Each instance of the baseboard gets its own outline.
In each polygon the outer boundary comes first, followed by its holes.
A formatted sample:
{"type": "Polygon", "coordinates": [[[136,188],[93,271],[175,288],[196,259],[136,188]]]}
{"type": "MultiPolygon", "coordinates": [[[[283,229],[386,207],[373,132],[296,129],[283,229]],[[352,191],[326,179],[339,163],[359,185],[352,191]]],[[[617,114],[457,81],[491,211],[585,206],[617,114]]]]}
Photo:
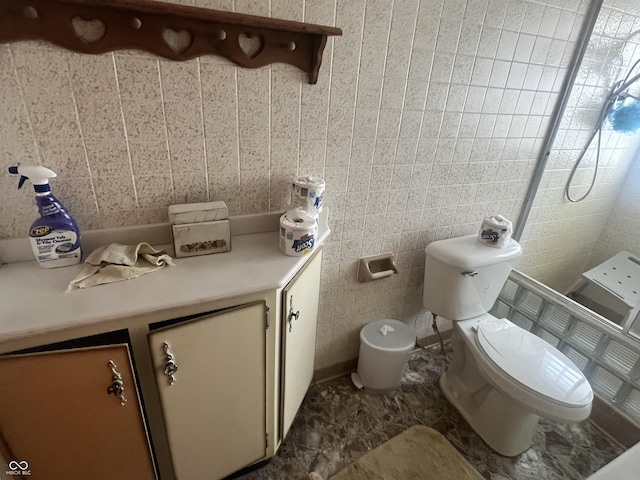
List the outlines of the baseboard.
{"type": "MultiPolygon", "coordinates": [[[[417,345],[422,348],[427,348],[435,345],[439,345],[440,341],[440,337],[436,333],[417,339],[417,345]]],[[[448,330],[441,331],[440,334],[442,337],[443,342],[447,342],[452,336],[453,329],[446,329],[448,330]]]]}
{"type": "MultiPolygon", "coordinates": [[[[312,383],[320,383],[334,379],[341,376],[346,375],[356,370],[357,368],[358,359],[355,358],[323,368],[314,371],[312,383]]],[[[440,344],[440,339],[437,334],[433,334],[417,339],[416,348],[426,348],[440,344]]],[[[441,332],[443,341],[447,341],[451,338],[452,330],[451,329],[441,332]]]]}
{"type": "Polygon", "coordinates": [[[640,442],[640,426],[617,409],[595,395],[592,405],[592,411],[588,420],[616,441],[622,446],[627,449],[640,442]]]}
{"type": "Polygon", "coordinates": [[[355,358],[314,371],[314,374],[312,379],[312,383],[320,383],[331,380],[349,373],[356,370],[358,359],[355,358]]]}

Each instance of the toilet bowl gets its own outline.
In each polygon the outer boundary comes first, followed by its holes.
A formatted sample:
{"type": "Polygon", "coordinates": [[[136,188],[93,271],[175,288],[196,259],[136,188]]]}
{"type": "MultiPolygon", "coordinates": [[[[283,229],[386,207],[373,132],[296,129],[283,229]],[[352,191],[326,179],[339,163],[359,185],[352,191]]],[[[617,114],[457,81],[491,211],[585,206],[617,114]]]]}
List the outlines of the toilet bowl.
{"type": "Polygon", "coordinates": [[[452,338],[454,357],[448,369],[440,378],[440,387],[445,396],[492,449],[505,456],[515,456],[529,448],[540,417],[564,423],[571,423],[585,420],[590,414],[593,394],[589,383],[577,366],[561,352],[545,341],[505,319],[497,319],[488,313],[472,319],[455,322],[452,338]]]}
{"type": "Polygon", "coordinates": [[[486,443],[497,452],[506,456],[518,455],[530,447],[540,417],[567,423],[585,420],[590,414],[593,395],[589,382],[576,365],[560,351],[542,339],[505,319],[499,319],[487,313],[495,301],[511,270],[517,263],[522,253],[520,245],[514,239],[504,248],[498,249],[479,242],[475,235],[432,242],[426,247],[425,279],[422,304],[435,315],[450,319],[453,324],[452,344],[453,356],[448,367],[439,380],[439,385],[445,396],[486,443]]]}

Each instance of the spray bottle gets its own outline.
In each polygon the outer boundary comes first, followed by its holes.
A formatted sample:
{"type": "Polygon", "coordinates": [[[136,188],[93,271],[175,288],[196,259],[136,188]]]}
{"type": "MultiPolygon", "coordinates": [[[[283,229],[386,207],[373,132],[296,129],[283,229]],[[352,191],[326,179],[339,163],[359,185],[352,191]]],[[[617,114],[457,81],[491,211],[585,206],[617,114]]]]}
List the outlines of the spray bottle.
{"type": "Polygon", "coordinates": [[[35,256],[41,267],[46,268],[60,267],[79,263],[82,255],[80,233],[76,223],[63,206],[52,194],[49,184],[49,179],[57,177],[56,173],[49,169],[41,166],[11,166],[8,173],[20,175],[19,190],[28,178],[32,183],[36,194],[36,201],[41,217],[32,224],[29,233],[32,248],[35,256]]]}

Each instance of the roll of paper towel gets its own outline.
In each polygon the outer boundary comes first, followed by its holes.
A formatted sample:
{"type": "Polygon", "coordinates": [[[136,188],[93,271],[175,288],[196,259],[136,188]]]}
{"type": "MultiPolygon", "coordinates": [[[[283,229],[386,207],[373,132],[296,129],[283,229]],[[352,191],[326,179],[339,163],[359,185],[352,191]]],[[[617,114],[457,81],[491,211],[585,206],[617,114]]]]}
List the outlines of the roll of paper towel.
{"type": "Polygon", "coordinates": [[[301,208],[316,218],[322,210],[324,197],[325,183],[322,178],[311,176],[297,177],[293,182],[292,201],[293,208],[301,208]]]}
{"type": "Polygon", "coordinates": [[[281,252],[289,256],[302,256],[313,251],[316,242],[318,229],[316,218],[311,215],[302,209],[299,208],[288,211],[280,217],[280,232],[279,247],[281,252]]]}
{"type": "Polygon", "coordinates": [[[478,236],[478,240],[483,243],[494,247],[501,248],[505,247],[510,241],[513,230],[511,221],[500,215],[487,217],[484,217],[478,236]]]}

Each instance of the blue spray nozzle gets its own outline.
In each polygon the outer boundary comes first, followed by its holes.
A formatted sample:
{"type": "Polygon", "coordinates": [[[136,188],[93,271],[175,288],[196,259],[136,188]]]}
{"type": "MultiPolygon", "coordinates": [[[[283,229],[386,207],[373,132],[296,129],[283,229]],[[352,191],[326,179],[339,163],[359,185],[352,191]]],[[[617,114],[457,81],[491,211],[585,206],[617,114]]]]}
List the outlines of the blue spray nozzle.
{"type": "MultiPolygon", "coordinates": [[[[28,177],[21,175],[18,186],[18,189],[21,189],[24,183],[28,178],[28,177]]],[[[17,166],[13,166],[8,168],[9,173],[12,174],[19,174],[19,171],[17,166]]]]}

